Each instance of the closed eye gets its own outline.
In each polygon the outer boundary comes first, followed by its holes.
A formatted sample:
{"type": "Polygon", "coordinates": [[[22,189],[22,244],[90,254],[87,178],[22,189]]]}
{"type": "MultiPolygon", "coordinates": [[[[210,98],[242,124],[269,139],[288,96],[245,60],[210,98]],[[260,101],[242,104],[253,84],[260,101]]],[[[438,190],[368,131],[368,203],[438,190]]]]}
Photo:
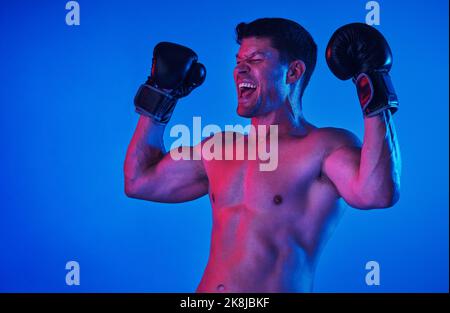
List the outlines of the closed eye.
{"type": "MultiPolygon", "coordinates": [[[[252,59],[245,61],[251,64],[257,64],[262,62],[263,61],[265,60],[263,59],[252,59]]],[[[238,65],[243,61],[236,61],[236,64],[238,65]]]]}

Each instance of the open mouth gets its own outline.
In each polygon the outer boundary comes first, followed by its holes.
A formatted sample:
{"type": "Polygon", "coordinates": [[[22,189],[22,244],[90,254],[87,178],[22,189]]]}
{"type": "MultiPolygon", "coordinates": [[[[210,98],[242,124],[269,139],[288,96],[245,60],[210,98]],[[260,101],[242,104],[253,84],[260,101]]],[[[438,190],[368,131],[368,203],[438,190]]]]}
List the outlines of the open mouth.
{"type": "Polygon", "coordinates": [[[244,100],[250,98],[251,96],[255,91],[257,87],[257,85],[252,82],[242,82],[238,84],[239,95],[239,99],[242,100],[244,100]]]}

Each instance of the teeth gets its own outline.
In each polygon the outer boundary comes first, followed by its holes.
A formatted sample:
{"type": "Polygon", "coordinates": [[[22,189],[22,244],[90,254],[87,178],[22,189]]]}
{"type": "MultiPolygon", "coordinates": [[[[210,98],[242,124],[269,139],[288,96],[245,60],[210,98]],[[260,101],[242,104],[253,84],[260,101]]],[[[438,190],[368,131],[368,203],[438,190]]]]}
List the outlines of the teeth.
{"type": "Polygon", "coordinates": [[[247,88],[251,88],[256,89],[256,85],[255,85],[251,83],[243,82],[244,83],[240,83],[238,86],[239,88],[243,88],[243,87],[247,88]]]}

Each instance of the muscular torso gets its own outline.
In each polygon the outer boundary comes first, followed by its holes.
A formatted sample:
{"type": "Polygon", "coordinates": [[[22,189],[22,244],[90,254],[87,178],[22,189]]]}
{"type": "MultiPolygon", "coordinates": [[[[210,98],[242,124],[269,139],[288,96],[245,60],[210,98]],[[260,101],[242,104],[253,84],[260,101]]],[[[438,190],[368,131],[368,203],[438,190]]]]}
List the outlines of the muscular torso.
{"type": "Polygon", "coordinates": [[[203,161],[209,181],[209,194],[213,210],[213,221],[210,256],[203,276],[197,290],[199,292],[306,292],[311,290],[317,255],[339,216],[338,194],[331,181],[324,176],[321,170],[323,159],[333,146],[326,139],[326,132],[312,130],[308,135],[280,137],[278,145],[279,155],[278,167],[273,171],[260,171],[260,160],[217,160],[203,161]]]}

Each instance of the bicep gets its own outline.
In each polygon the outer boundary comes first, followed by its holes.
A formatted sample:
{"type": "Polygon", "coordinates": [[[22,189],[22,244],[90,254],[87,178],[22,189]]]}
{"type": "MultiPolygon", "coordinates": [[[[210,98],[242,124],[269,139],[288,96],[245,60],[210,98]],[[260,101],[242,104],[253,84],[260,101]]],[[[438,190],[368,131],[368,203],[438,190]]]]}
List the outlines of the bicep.
{"type": "Polygon", "coordinates": [[[180,154],[180,148],[171,150],[169,153],[165,154],[159,162],[149,168],[141,175],[136,183],[136,198],[144,199],[159,202],[173,203],[189,201],[200,197],[208,193],[208,180],[202,160],[194,156],[197,154],[198,147],[183,147],[180,154]]]}
{"type": "Polygon", "coordinates": [[[354,207],[358,207],[362,205],[362,202],[359,196],[361,194],[356,190],[358,180],[361,157],[361,147],[358,140],[353,139],[349,140],[330,152],[324,159],[322,167],[322,171],[332,182],[338,191],[340,196],[350,205],[354,207]]]}

